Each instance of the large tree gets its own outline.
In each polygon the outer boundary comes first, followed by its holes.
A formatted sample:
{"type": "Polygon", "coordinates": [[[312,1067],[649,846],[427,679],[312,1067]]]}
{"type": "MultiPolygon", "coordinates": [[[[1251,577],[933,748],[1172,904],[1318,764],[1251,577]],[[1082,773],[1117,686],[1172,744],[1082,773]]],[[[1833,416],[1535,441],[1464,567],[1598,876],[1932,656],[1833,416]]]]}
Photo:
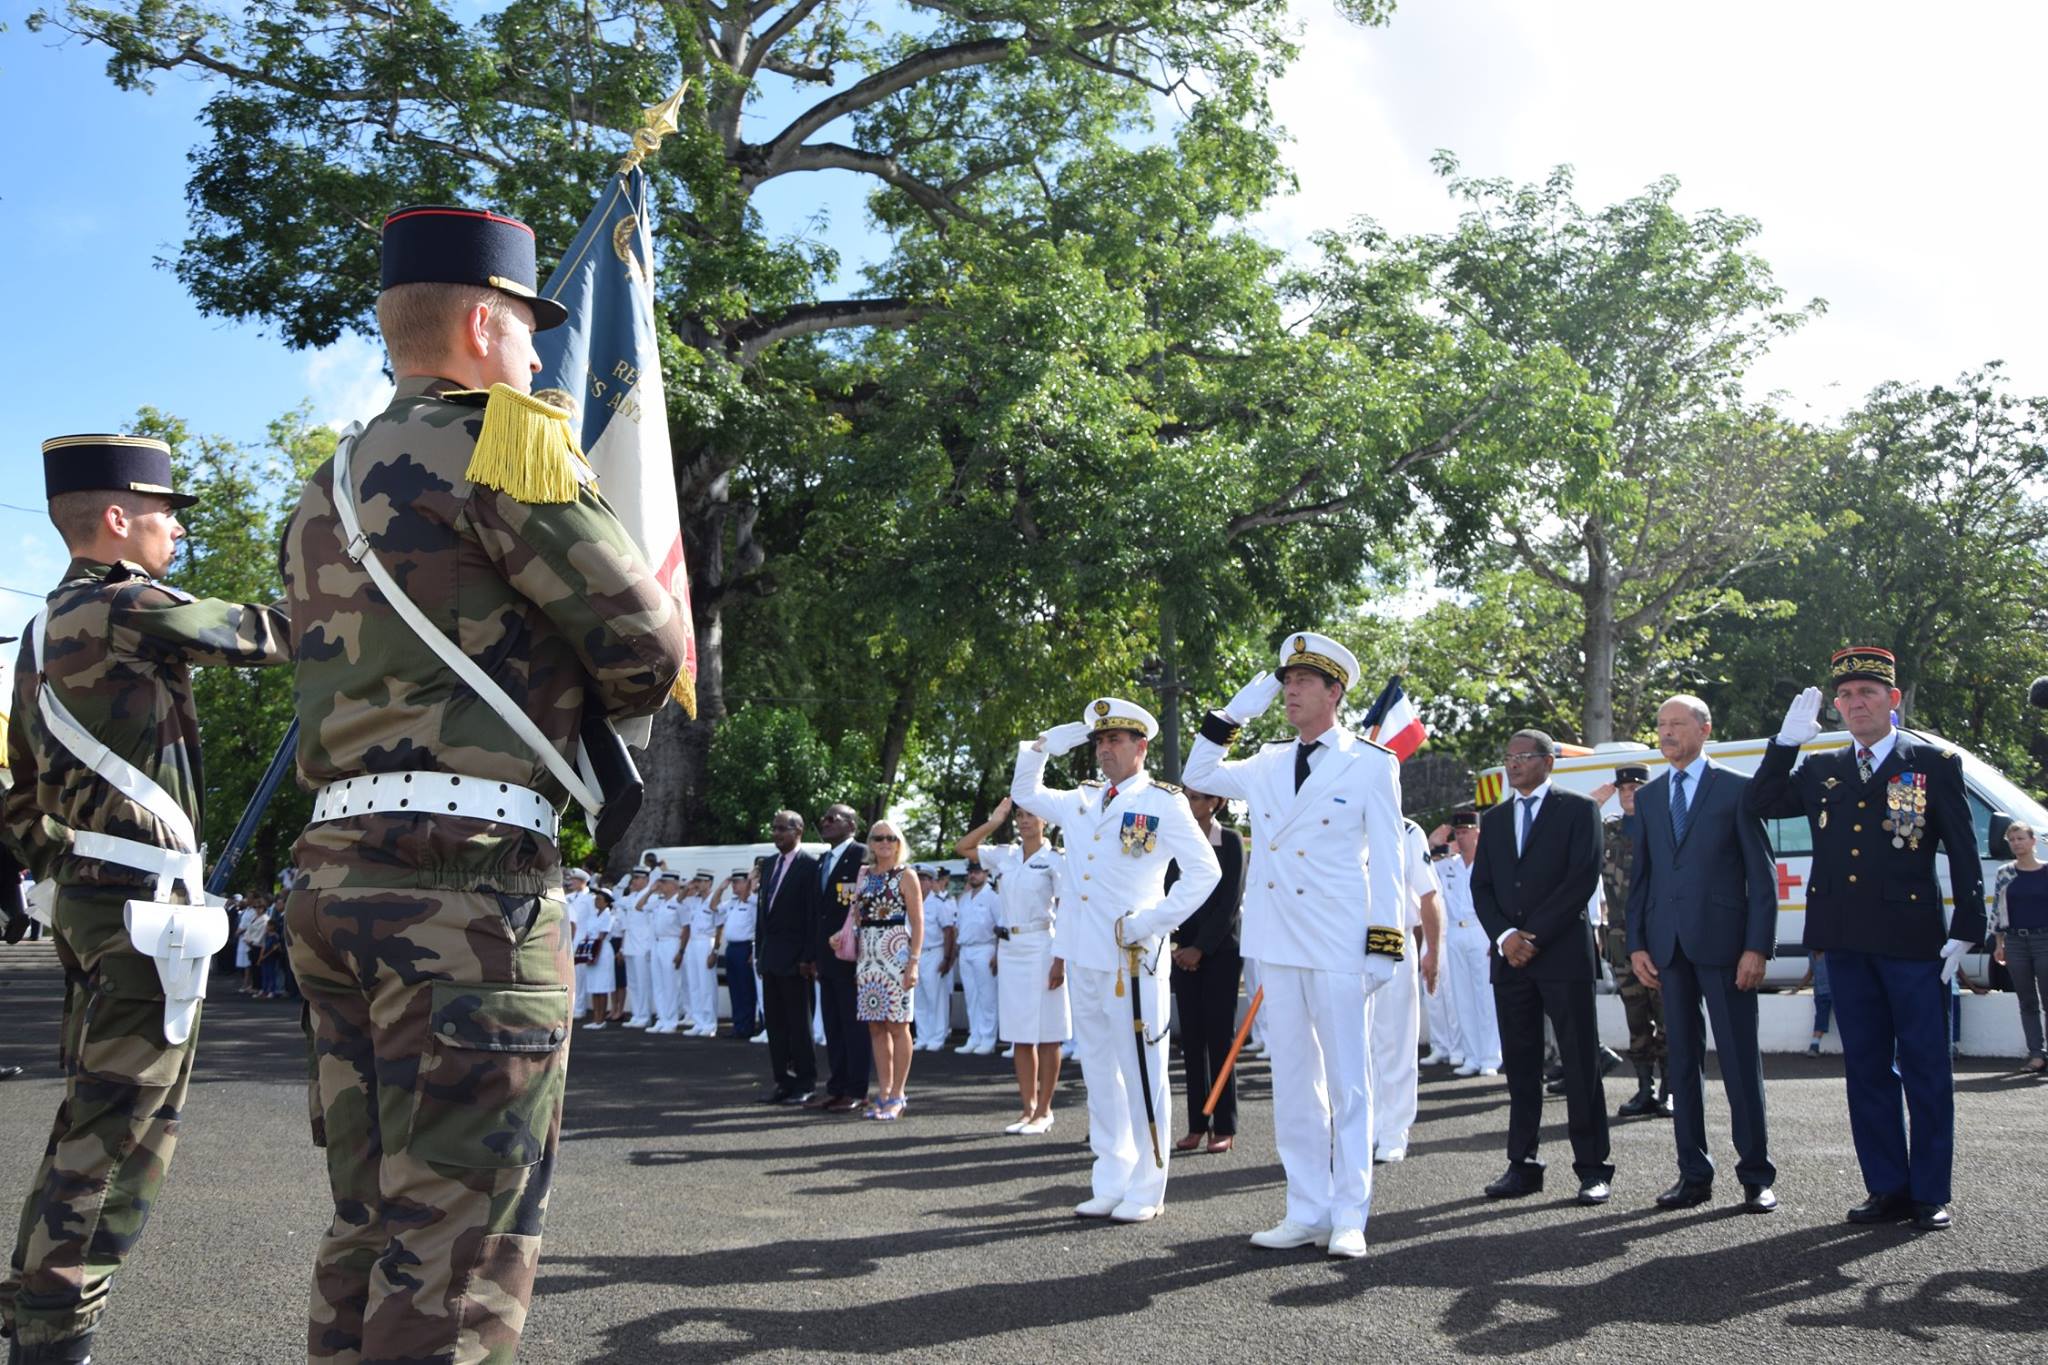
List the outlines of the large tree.
{"type": "MultiPolygon", "coordinates": [[[[216,81],[190,178],[191,228],[174,268],[205,310],[269,323],[292,345],[320,345],[369,326],[380,216],[397,202],[488,201],[533,221],[544,244],[565,244],[646,107],[664,97],[680,71],[694,79],[681,133],[650,165],[665,247],[659,286],[668,336],[670,413],[697,611],[700,713],[687,729],[673,713],[658,728],[642,842],[674,838],[701,805],[709,733],[723,715],[726,608],[761,587],[774,545],[759,535],[764,516],[840,422],[834,352],[867,329],[918,327],[948,315],[951,290],[1059,240],[1047,206],[1096,159],[1152,137],[1158,112],[1170,108],[1256,176],[1273,161],[1264,84],[1288,55],[1283,0],[1008,0],[988,6],[917,0],[878,16],[836,0],[623,0],[601,11],[576,0],[510,0],[469,21],[435,0],[257,0],[234,8],[189,0],[72,1],[32,19],[109,47],[108,73],[127,89],[169,72],[216,81]],[[867,178],[872,216],[893,246],[865,289],[838,293],[838,261],[801,222],[767,222],[755,194],[778,179],[833,170],[867,178]]],[[[1354,19],[1379,22],[1386,0],[1347,0],[1354,19]]]]}

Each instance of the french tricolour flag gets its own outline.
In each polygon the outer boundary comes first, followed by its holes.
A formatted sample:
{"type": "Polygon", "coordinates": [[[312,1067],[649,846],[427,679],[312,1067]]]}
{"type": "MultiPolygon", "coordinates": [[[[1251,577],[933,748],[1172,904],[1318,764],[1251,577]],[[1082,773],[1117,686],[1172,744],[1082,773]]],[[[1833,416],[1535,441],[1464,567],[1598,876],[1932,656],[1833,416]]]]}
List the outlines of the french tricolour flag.
{"type": "Polygon", "coordinates": [[[1400,676],[1391,678],[1363,722],[1367,737],[1389,748],[1403,761],[1417,751],[1428,738],[1428,732],[1401,685],[1400,676]]]}
{"type": "MultiPolygon", "coordinates": [[[[695,717],[696,646],[660,364],[652,282],[652,238],[646,175],[634,164],[616,174],[540,293],[568,309],[567,322],[534,338],[543,365],[534,390],[555,389],[572,398],[580,445],[606,498],[674,598],[683,616],[688,653],[674,696],[695,717]]],[[[645,744],[644,736],[627,735],[629,742],[645,744]]]]}

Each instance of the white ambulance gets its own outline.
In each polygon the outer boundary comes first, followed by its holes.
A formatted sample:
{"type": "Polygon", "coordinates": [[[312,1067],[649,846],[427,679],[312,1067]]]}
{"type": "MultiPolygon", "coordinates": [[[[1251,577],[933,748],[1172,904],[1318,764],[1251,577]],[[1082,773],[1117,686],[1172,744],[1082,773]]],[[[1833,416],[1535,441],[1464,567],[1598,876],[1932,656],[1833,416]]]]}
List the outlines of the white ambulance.
{"type": "MultiPolygon", "coordinates": [[[[2003,837],[2006,820],[2019,819],[2038,829],[2048,828],[2048,809],[1970,751],[1926,731],[1901,727],[1915,738],[1956,750],[1961,757],[1977,853],[1982,861],[1987,910],[1996,867],[2012,857],[2003,837]]],[[[1776,862],[1779,915],[1776,954],[1766,978],[1766,987],[1793,987],[1803,979],[1808,967],[1803,943],[1805,888],[1811,863],[1811,829],[1804,817],[1764,822],[1776,862]]],[[[1591,750],[1563,744],[1551,779],[1563,788],[1585,794],[1613,779],[1617,764],[1642,764],[1654,779],[1667,766],[1658,749],[1630,743],[1609,743],[1591,750]]],[[[1766,739],[1709,742],[1704,751],[1716,762],[1741,773],[1753,773],[1765,753],[1766,739]]],[[[1477,794],[1481,809],[1504,799],[1504,769],[1495,766],[1478,775],[1477,794]]],[[[1851,742],[1847,731],[1826,732],[1802,748],[1808,754],[1844,748],[1851,742]]],[[[1988,953],[1967,954],[1963,969],[1978,983],[1988,978],[1988,953]]],[[[1945,850],[1936,856],[1937,874],[1946,899],[1951,887],[1945,850]]],[[[1604,816],[1619,816],[1618,801],[1611,796],[1603,809],[1604,816]]]]}

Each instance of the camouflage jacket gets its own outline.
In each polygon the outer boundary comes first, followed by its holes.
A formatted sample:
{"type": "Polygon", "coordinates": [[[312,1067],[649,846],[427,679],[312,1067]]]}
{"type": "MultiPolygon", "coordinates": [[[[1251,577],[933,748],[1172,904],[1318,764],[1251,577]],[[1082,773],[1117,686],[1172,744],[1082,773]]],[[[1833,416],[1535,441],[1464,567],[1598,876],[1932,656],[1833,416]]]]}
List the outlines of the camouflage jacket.
{"type": "MultiPolygon", "coordinates": [[[[485,397],[444,380],[413,377],[401,381],[389,407],[362,430],[349,460],[357,513],[374,552],[427,618],[460,644],[569,758],[587,705],[619,718],[658,711],[684,666],[682,616],[602,496],[586,481],[569,503],[525,503],[465,476],[483,422],[485,397]]],[[[363,569],[345,556],[329,462],[308,481],[282,541],[281,561],[295,638],[299,779],[310,788],[368,773],[435,771],[519,784],[563,801],[567,797],[542,761],[380,600],[363,569]]],[[[294,856],[311,886],[378,885],[539,892],[559,882],[557,851],[542,838],[485,820],[366,814],[310,826],[294,856]]]]}
{"type": "Polygon", "coordinates": [[[192,664],[273,665],[288,661],[286,619],[274,607],[195,598],[153,579],[139,565],[74,559],[48,602],[44,672],[40,679],[31,661],[32,631],[25,631],[18,653],[7,745],[13,785],[4,798],[4,836],[37,878],[55,877],[64,883],[133,886],[144,881],[134,870],[68,854],[72,830],[88,830],[168,847],[176,843],[156,818],[119,792],[46,732],[37,701],[37,686],[47,684],[86,730],[155,781],[200,825],[203,782],[199,733],[188,670],[192,664]]]}
{"type": "Polygon", "coordinates": [[[1607,910],[1603,935],[1611,963],[1619,967],[1626,963],[1626,907],[1630,885],[1633,851],[1629,822],[1621,817],[1603,821],[1604,852],[1602,866],[1602,881],[1607,910]]]}

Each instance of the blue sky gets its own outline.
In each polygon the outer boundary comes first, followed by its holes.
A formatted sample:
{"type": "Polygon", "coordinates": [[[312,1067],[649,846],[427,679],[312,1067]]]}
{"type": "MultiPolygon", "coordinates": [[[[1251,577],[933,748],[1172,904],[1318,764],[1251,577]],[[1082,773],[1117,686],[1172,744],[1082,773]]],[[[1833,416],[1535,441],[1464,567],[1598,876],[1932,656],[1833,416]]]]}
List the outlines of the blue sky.
{"type": "MultiPolygon", "coordinates": [[[[1533,180],[1561,161],[1577,166],[1582,203],[1610,203],[1668,171],[1685,181],[1680,205],[1748,212],[1766,226],[1760,245],[1792,298],[1828,297],[1829,315],[1777,348],[1755,379],[1815,415],[1838,414],[1883,378],[1938,381],[1992,357],[2004,358],[2023,392],[2048,392],[2048,277],[2036,260],[2048,189],[2039,169],[2036,60],[2048,46],[2048,10],[1970,3],[1935,13],[1922,4],[1724,1],[1706,9],[1604,0],[1545,5],[1506,0],[1408,0],[1387,30],[1357,31],[1321,0],[1296,0],[1305,54],[1274,94],[1303,187],[1253,224],[1284,246],[1365,213],[1402,232],[1446,228],[1456,213],[1427,167],[1435,148],[1455,149],[1469,173],[1533,180]]],[[[0,37],[0,118],[11,131],[0,210],[0,259],[12,265],[12,326],[0,344],[15,419],[0,454],[0,503],[39,508],[41,437],[122,425],[145,402],[182,415],[198,430],[256,442],[270,418],[306,399],[334,424],[366,415],[381,401],[380,355],[359,339],[315,355],[291,352],[256,328],[203,318],[157,259],[174,254],[184,231],[185,158],[208,87],[167,76],[152,96],[116,92],[103,74],[103,54],[13,24],[0,37]]],[[[819,210],[851,273],[871,246],[855,179],[796,176],[769,188],[760,201],[772,224],[791,231],[819,210]]],[[[38,513],[0,508],[0,587],[45,591],[63,564],[63,549],[38,513]]],[[[0,592],[0,630],[19,624],[37,604],[0,592]]]]}

